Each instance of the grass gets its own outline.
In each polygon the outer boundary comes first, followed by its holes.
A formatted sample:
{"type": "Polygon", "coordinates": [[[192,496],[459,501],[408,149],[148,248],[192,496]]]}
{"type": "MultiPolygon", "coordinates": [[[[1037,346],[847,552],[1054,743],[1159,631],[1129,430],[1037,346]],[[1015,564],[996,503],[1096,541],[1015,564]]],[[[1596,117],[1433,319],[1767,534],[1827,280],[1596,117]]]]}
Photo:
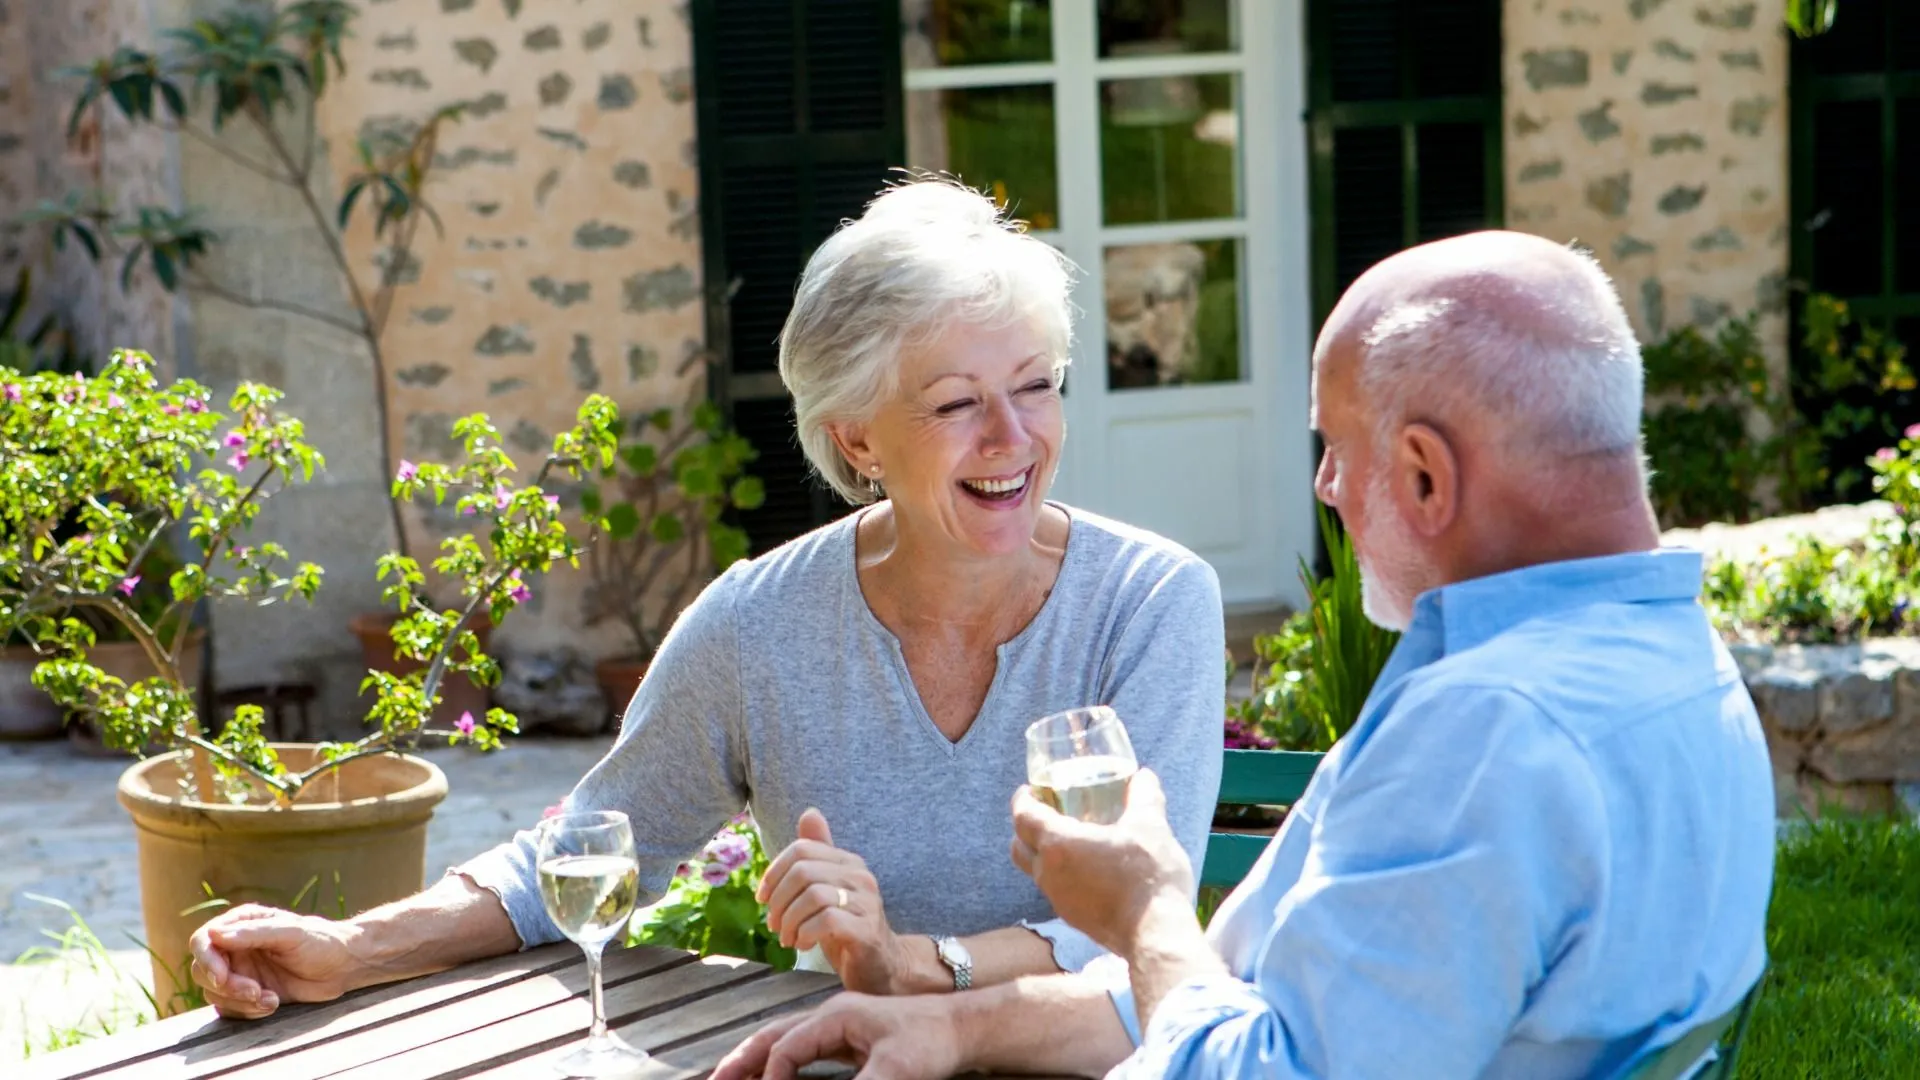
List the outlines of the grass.
{"type": "Polygon", "coordinates": [[[96,1037],[118,1033],[151,1022],[157,1014],[153,997],[144,985],[117,967],[104,944],[76,909],[66,902],[28,893],[27,898],[65,910],[72,924],[62,932],[42,931],[53,943],[28,949],[14,961],[19,965],[45,965],[59,968],[68,981],[82,973],[91,983],[112,988],[94,998],[84,1016],[75,1020],[23,1030],[22,1056],[29,1057],[70,1047],[96,1037]],[[137,994],[125,992],[129,985],[137,994]]]}
{"type": "Polygon", "coordinates": [[[1885,822],[1830,820],[1813,824],[1780,844],[1768,933],[1770,970],[1739,1060],[1740,1077],[1773,1079],[1920,1076],[1920,829],[1885,822]]]}

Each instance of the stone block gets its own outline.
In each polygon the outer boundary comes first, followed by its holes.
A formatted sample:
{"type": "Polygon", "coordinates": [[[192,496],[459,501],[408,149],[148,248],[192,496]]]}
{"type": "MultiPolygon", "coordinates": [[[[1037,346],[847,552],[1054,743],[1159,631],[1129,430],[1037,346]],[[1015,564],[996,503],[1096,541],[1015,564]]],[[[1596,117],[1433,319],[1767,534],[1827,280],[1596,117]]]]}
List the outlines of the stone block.
{"type": "Polygon", "coordinates": [[[563,647],[546,650],[513,651],[499,650],[503,677],[493,692],[494,703],[516,715],[522,733],[547,732],[577,736],[601,734],[610,726],[608,708],[591,666],[576,650],[563,647]]]}
{"type": "Polygon", "coordinates": [[[1786,732],[1804,732],[1814,729],[1819,719],[1818,689],[1821,678],[1817,673],[1774,667],[1748,678],[1748,688],[1763,722],[1771,729],[1786,732]]]}
{"type": "Polygon", "coordinates": [[[1886,723],[1874,727],[1828,738],[1812,746],[1806,755],[1807,767],[1824,778],[1837,783],[1920,781],[1920,729],[1886,723]]]}
{"type": "Polygon", "coordinates": [[[1858,668],[1821,679],[1819,686],[1819,726],[1830,737],[1881,725],[1892,718],[1894,702],[1893,666],[1885,661],[1863,660],[1858,668]]]}
{"type": "Polygon", "coordinates": [[[1890,783],[1831,783],[1811,775],[1803,775],[1796,786],[1791,805],[1783,805],[1778,809],[1782,817],[1793,817],[1802,814],[1817,818],[1829,814],[1881,817],[1894,816],[1898,811],[1899,802],[1890,783]]]}

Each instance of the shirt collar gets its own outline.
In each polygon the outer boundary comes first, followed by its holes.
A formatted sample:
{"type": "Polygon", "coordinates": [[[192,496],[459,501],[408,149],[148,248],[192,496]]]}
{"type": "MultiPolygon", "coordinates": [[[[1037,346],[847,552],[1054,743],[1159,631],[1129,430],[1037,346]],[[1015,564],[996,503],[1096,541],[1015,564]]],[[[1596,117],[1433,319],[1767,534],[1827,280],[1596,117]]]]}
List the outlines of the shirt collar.
{"type": "Polygon", "coordinates": [[[1704,558],[1700,551],[1676,548],[1547,563],[1448,585],[1422,594],[1415,603],[1413,629],[1440,636],[1446,654],[1471,649],[1535,617],[1604,602],[1625,603],[1690,600],[1697,598],[1702,584],[1704,558]]]}

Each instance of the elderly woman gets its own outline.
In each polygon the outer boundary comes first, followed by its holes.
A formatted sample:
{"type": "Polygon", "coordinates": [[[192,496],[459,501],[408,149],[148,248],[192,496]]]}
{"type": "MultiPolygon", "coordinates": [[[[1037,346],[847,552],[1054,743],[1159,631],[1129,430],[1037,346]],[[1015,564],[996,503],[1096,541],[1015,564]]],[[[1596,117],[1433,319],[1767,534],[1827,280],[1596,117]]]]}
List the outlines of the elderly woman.
{"type": "MultiPolygon", "coordinates": [[[[861,511],[721,574],[678,619],[630,706],[618,741],[566,799],[567,810],[620,809],[632,816],[643,892],[654,897],[730,816],[749,805],[775,859],[762,886],[769,927],[796,949],[818,949],[850,988],[881,994],[948,990],[1084,966],[1099,948],[1055,918],[1036,886],[1009,862],[1009,796],[1025,781],[1024,730],[1035,718],[1071,707],[1108,703],[1126,720],[1139,758],[1165,778],[1175,832],[1199,859],[1221,768],[1223,630],[1217,580],[1205,562],[1163,539],[1045,499],[1064,441],[1061,384],[1069,352],[1069,267],[978,193],[939,181],[893,187],[818,249],[804,273],[781,342],[781,374],[794,399],[800,440],[818,474],[861,511]]],[[[533,834],[524,832],[414,897],[339,923],[247,906],[212,921],[194,937],[194,976],[222,1011],[240,1017],[559,938],[535,887],[533,834]]]]}

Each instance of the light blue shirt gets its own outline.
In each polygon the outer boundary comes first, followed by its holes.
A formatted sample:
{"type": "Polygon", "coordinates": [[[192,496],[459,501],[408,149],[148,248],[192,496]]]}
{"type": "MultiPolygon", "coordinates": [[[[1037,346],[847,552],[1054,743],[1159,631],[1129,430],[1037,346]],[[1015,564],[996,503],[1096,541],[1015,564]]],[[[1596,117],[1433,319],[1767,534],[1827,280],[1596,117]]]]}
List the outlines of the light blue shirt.
{"type": "Polygon", "coordinates": [[[1127,1077],[1615,1077],[1694,1026],[1730,1011],[1761,973],[1774,844],[1774,792],[1760,724],[1737,670],[1698,603],[1701,555],[1671,550],[1549,564],[1450,586],[1425,595],[1354,728],[1336,746],[1248,878],[1221,907],[1208,933],[1232,974],[1188,981],[1162,1000],[1140,1040],[1127,992],[1114,998],[1140,1048],[1118,1071],[1127,1077]]]}

